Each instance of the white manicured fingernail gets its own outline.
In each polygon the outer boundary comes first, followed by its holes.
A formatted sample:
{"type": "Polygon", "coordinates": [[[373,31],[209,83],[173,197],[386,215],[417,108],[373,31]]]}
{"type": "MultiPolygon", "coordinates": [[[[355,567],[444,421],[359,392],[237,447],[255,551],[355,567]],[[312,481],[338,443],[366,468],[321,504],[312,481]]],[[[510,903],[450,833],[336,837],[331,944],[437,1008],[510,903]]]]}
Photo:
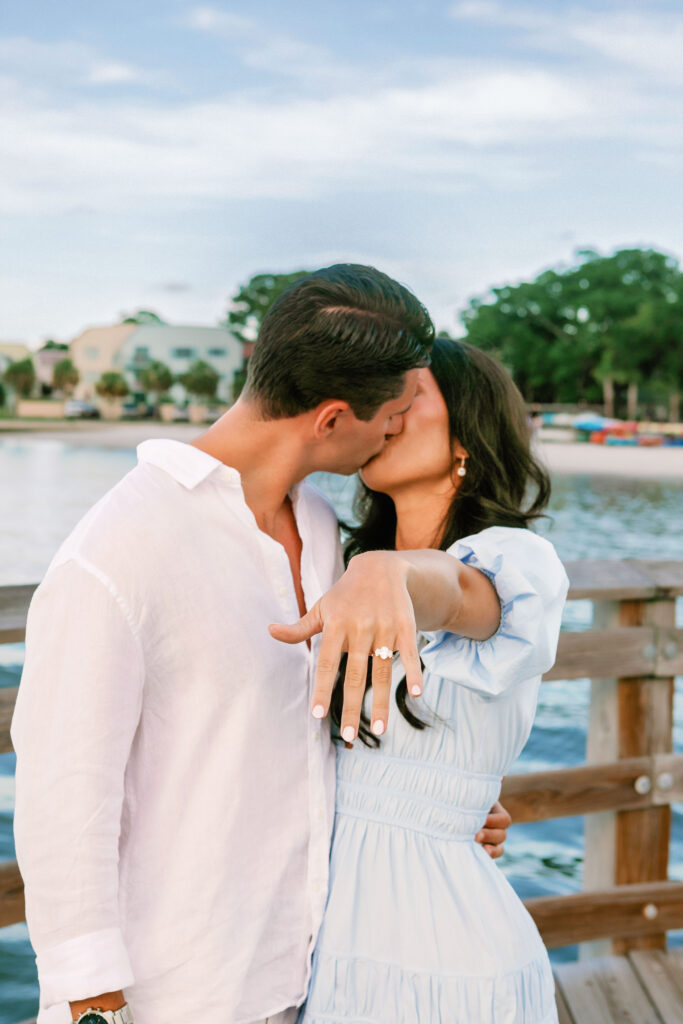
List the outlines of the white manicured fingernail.
{"type": "Polygon", "coordinates": [[[377,719],[372,725],[372,731],[374,735],[379,736],[383,734],[385,728],[384,723],[381,719],[377,719]]]}
{"type": "Polygon", "coordinates": [[[342,732],[342,737],[345,742],[350,743],[354,741],[355,737],[355,729],[351,726],[346,726],[342,732]]]}
{"type": "Polygon", "coordinates": [[[411,689],[411,694],[414,696],[419,696],[422,692],[420,687],[418,685],[414,685],[411,689]]]}
{"type": "Polygon", "coordinates": [[[320,704],[316,704],[312,710],[312,714],[314,718],[318,719],[322,719],[325,715],[325,711],[324,706],[320,704]]]}

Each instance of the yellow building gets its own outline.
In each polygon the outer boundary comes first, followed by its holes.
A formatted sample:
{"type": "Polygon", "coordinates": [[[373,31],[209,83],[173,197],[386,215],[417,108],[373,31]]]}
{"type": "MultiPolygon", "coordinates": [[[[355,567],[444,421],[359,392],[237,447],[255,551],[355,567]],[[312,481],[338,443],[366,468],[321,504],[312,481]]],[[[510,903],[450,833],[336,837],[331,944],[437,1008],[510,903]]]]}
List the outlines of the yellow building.
{"type": "Polygon", "coordinates": [[[88,328],[70,342],[69,354],[80,375],[80,380],[74,392],[74,398],[92,400],[95,396],[95,384],[104,372],[115,371],[123,374],[125,370],[123,362],[123,344],[137,330],[138,325],[134,323],[124,323],[116,325],[88,328]]]}
{"type": "Polygon", "coordinates": [[[21,343],[5,342],[0,342],[0,375],[3,374],[8,365],[12,362],[20,361],[29,357],[33,357],[33,354],[27,346],[21,343]]]}

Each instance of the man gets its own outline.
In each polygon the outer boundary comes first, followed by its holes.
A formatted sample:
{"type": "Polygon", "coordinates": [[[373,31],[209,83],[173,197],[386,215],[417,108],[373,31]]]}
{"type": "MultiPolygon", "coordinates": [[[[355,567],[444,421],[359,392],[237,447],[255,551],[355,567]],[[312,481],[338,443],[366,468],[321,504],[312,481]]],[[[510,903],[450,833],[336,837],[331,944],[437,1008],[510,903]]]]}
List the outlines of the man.
{"type": "Polygon", "coordinates": [[[139,446],[139,465],[90,510],[58,552],[32,602],[27,629],[27,658],[11,733],[18,758],[15,826],[18,858],[25,882],[27,917],[41,983],[40,1023],[143,1024],[289,1022],[306,995],[309,961],[325,903],[334,785],[334,756],[327,725],[308,713],[317,641],[288,648],[269,637],[268,623],[297,619],[330,587],[341,571],[336,516],[316,489],[298,482],[317,469],[351,473],[382,449],[388,436],[399,432],[415,391],[417,368],[427,362],[434,329],[425,310],[410,292],[373,268],[339,264],[298,281],[266,316],[252,358],[244,397],[192,445],[156,440],[139,446]]]}

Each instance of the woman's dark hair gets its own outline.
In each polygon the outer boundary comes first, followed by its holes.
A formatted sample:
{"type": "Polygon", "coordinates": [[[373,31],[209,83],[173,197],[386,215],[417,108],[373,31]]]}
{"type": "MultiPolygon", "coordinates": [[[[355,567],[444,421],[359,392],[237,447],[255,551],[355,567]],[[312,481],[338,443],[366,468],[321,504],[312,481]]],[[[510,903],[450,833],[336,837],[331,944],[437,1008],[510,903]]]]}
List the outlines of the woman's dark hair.
{"type": "Polygon", "coordinates": [[[264,417],[274,419],[295,416],[314,408],[327,398],[346,400],[358,419],[370,420],[384,403],[401,395],[406,371],[428,363],[435,330],[426,309],[408,289],[373,267],[342,263],[316,271],[294,282],[272,306],[262,323],[249,365],[244,397],[257,401],[264,417]]]}
{"type": "MultiPolygon", "coordinates": [[[[524,401],[507,371],[493,357],[466,343],[437,337],[432,348],[430,369],[443,396],[449,414],[449,433],[452,444],[459,442],[468,454],[466,474],[447,512],[433,546],[445,550],[457,540],[493,526],[528,527],[532,521],[542,516],[550,497],[550,478],[531,451],[531,434],[524,401]]],[[[370,490],[361,480],[355,503],[356,525],[348,527],[349,538],[345,547],[346,563],[355,555],[370,550],[395,549],[396,515],[393,501],[387,495],[370,490]]],[[[408,723],[421,730],[426,724],[409,708],[405,678],[396,689],[396,703],[408,723]]],[[[339,729],[343,704],[343,673],[346,665],[342,663],[332,696],[331,719],[339,729]]],[[[359,737],[368,745],[378,745],[379,741],[370,731],[367,716],[362,716],[359,737]]],[[[366,685],[371,686],[371,664],[366,685]]]]}

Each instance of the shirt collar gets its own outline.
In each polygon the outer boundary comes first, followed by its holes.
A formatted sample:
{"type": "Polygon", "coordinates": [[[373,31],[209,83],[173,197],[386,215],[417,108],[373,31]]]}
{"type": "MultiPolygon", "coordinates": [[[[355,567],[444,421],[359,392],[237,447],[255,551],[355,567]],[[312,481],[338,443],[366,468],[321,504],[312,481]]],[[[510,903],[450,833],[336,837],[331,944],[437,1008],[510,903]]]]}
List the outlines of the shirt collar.
{"type": "Polygon", "coordinates": [[[194,488],[214,472],[220,469],[223,479],[239,482],[240,474],[236,469],[226,466],[219,460],[190,444],[170,439],[151,439],[143,442],[137,446],[138,461],[156,466],[164,471],[183,486],[190,490],[194,488]]]}

